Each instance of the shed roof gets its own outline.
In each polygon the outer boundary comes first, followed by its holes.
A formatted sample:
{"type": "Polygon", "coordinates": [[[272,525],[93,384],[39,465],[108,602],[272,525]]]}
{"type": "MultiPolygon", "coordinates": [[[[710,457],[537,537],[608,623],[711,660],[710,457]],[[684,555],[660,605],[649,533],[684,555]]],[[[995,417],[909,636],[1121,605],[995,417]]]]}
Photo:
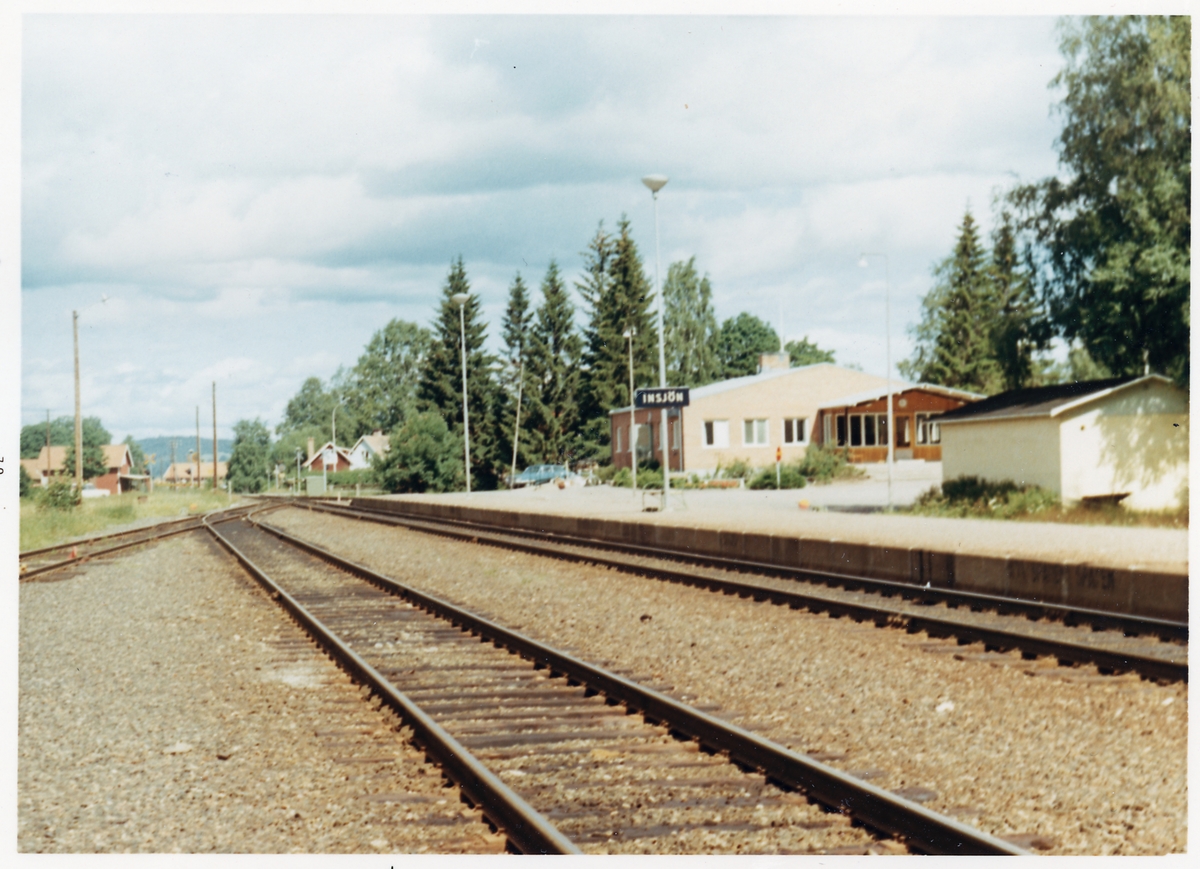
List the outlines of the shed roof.
{"type": "MultiPolygon", "coordinates": [[[[892,384],[891,392],[893,395],[914,390],[921,390],[970,401],[975,401],[986,397],[981,394],[923,382],[914,384],[898,381],[892,384]]],[[[885,398],[889,393],[885,387],[876,389],[861,391],[820,405],[818,409],[822,410],[841,407],[852,406],[885,398]]]]}
{"type": "Polygon", "coordinates": [[[377,454],[381,454],[385,452],[389,449],[389,436],[379,431],[369,435],[362,435],[350,450],[351,452],[361,444],[365,445],[371,453],[377,454]]]}
{"type": "Polygon", "coordinates": [[[105,457],[105,464],[107,468],[119,468],[127,464],[132,465],[131,453],[128,445],[123,444],[110,444],[101,446],[105,457]]]}
{"type": "Polygon", "coordinates": [[[1130,376],[1008,391],[945,413],[938,418],[939,423],[953,423],[983,420],[1057,416],[1080,405],[1106,397],[1118,391],[1146,381],[1156,381],[1172,386],[1170,379],[1160,375],[1152,374],[1144,376],[1130,376]]]}

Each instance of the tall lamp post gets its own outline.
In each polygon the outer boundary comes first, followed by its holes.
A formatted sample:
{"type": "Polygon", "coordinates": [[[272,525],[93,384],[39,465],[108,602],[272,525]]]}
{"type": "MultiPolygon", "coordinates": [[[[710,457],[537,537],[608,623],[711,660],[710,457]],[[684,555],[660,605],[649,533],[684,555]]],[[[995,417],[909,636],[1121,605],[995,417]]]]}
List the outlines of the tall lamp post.
{"type": "Polygon", "coordinates": [[[465,346],[465,320],[464,307],[469,299],[469,295],[465,293],[457,293],[451,296],[451,301],[458,305],[460,314],[461,361],[462,367],[463,391],[464,437],[464,454],[466,494],[471,493],[469,430],[466,357],[465,346]]]}
{"type": "Polygon", "coordinates": [[[883,259],[885,267],[885,307],[887,402],[887,435],[888,439],[887,460],[887,512],[891,512],[893,508],[893,472],[895,435],[891,369],[890,338],[890,271],[887,253],[871,253],[865,252],[860,255],[859,266],[866,269],[869,265],[867,257],[879,257],[883,259]]]}
{"type": "MultiPolygon", "coordinates": [[[[75,486],[75,495],[78,500],[82,497],[83,475],[81,398],[78,329],[79,310],[72,310],[74,356],[74,406],[75,486]]],[[[107,294],[102,294],[100,303],[105,304],[108,298],[107,294]]],[[[49,421],[46,429],[49,431],[49,421]]]]}
{"type": "Polygon", "coordinates": [[[637,491],[637,437],[636,410],[634,406],[634,379],[633,356],[633,339],[636,335],[636,328],[631,327],[623,333],[629,344],[629,366],[630,410],[630,446],[632,461],[632,488],[635,495],[637,491]]]}
{"type": "MultiPolygon", "coordinates": [[[[665,364],[664,310],[659,271],[659,240],[657,210],[657,193],[669,181],[666,175],[648,175],[643,177],[642,182],[651,191],[654,205],[654,213],[656,248],[655,271],[655,287],[657,298],[657,309],[659,348],[660,387],[666,388],[667,384],[665,364]]],[[[661,432],[660,438],[663,462],[663,510],[669,509],[669,483],[670,459],[668,429],[668,410],[664,406],[661,410],[660,424],[661,432]]]]}

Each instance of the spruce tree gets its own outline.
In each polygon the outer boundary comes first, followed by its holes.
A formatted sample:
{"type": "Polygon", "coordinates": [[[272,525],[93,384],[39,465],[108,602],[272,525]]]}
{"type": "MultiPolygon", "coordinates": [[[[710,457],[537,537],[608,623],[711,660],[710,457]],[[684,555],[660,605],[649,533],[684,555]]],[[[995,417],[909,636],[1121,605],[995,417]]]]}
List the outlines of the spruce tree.
{"type": "Polygon", "coordinates": [[[496,390],[491,368],[494,358],[485,352],[486,326],[480,319],[480,300],[471,292],[461,255],[451,266],[443,292],[441,303],[432,328],[433,338],[418,391],[418,403],[421,408],[439,414],[456,437],[464,435],[460,322],[460,310],[451,297],[462,292],[470,296],[462,310],[466,338],[468,411],[470,423],[471,471],[472,489],[495,489],[500,464],[495,426],[496,390]]]}
{"type": "Polygon", "coordinates": [[[606,234],[602,222],[585,254],[585,278],[577,286],[588,307],[588,324],[584,333],[583,367],[580,406],[585,454],[608,458],[610,431],[608,413],[611,409],[630,405],[628,370],[628,348],[624,332],[634,329],[633,345],[635,388],[658,384],[657,333],[650,311],[650,303],[653,297],[636,245],[629,232],[629,221],[622,215],[616,237],[606,234]]]}
{"type": "Polygon", "coordinates": [[[1030,268],[1021,262],[1011,216],[1006,211],[1001,213],[1000,222],[994,231],[990,270],[996,308],[996,316],[990,331],[992,350],[1005,389],[1016,389],[1034,385],[1038,367],[1035,353],[1048,345],[1051,331],[1046,318],[1042,316],[1034,294],[1030,268]]]}
{"type": "Polygon", "coordinates": [[[574,309],[555,263],[552,259],[542,284],[542,299],[531,334],[527,369],[530,375],[528,410],[528,428],[531,455],[539,462],[563,464],[573,461],[577,454],[579,437],[579,362],[582,350],[582,342],[574,327],[574,309]]]}
{"type": "Polygon", "coordinates": [[[693,256],[686,262],[681,261],[670,264],[663,287],[665,346],[668,384],[675,386],[700,386],[715,381],[720,373],[715,349],[716,339],[720,331],[712,305],[712,290],[708,275],[698,277],[693,256]]]}
{"type": "Polygon", "coordinates": [[[520,396],[521,435],[517,440],[516,464],[519,471],[530,464],[530,449],[528,433],[528,412],[530,397],[530,374],[528,363],[531,338],[530,332],[534,316],[530,308],[528,289],[518,272],[509,290],[508,302],[501,328],[501,337],[504,344],[498,378],[500,389],[498,420],[498,429],[500,433],[500,459],[511,466],[518,400],[520,396]],[[522,361],[525,361],[523,382],[519,383],[522,373],[522,361]]]}
{"type": "Polygon", "coordinates": [[[912,330],[917,344],[914,357],[898,366],[904,376],[926,382],[988,394],[1000,391],[1003,387],[1003,376],[992,345],[992,332],[998,313],[995,285],[989,272],[986,253],[979,239],[975,222],[968,209],[960,227],[954,252],[935,268],[936,285],[923,300],[923,320],[912,330]]]}

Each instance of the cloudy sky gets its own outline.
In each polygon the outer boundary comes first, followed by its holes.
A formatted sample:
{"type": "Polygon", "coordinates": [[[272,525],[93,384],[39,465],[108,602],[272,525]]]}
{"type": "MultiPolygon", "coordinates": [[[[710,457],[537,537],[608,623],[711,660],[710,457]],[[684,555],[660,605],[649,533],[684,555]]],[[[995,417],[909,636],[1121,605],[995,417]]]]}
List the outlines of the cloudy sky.
{"type": "Polygon", "coordinates": [[[221,435],[239,418],[259,416],[273,425],[304,379],[352,366],[371,335],[393,316],[428,324],[451,260],[461,255],[496,336],[508,286],[518,270],[535,287],[552,257],[572,280],[600,219],[610,228],[625,214],[653,274],[654,228],[651,197],[638,179],[649,172],[671,177],[659,200],[662,265],[691,256],[712,281],[719,319],[749,311],[832,350],[840,361],[884,373],[884,261],[858,268],[860,251],[887,252],[890,263],[893,361],[905,358],[933,263],[948,253],[966,207],[989,229],[995,191],[1055,172],[1055,93],[1046,86],[1060,65],[1054,18],[378,16],[30,16],[23,18],[21,75],[22,423],[72,413],[71,309],[79,309],[84,414],[99,416],[116,437],[187,433],[199,404],[203,430],[211,431],[210,388],[217,381],[221,435]]]}

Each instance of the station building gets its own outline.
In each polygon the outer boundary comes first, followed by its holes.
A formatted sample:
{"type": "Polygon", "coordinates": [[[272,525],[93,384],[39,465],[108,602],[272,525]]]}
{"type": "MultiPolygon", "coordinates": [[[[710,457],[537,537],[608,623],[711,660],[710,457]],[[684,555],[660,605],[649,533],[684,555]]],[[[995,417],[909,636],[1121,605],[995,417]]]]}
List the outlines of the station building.
{"type": "MultiPolygon", "coordinates": [[[[919,460],[934,462],[942,460],[941,433],[938,419],[940,415],[985,398],[980,394],[925,383],[913,384],[892,381],[892,414],[895,430],[893,454],[896,461],[919,460]]],[[[838,398],[821,406],[818,411],[817,442],[847,448],[849,461],[853,463],[886,462],[888,449],[888,390],[884,387],[838,398]]]]}
{"type": "MultiPolygon", "coordinates": [[[[668,410],[668,437],[672,472],[709,473],[740,459],[762,467],[775,461],[777,449],[785,462],[800,460],[814,438],[821,408],[846,396],[886,389],[887,379],[829,363],[790,368],[787,354],[763,354],[758,374],[726,380],[691,389],[689,407],[668,410]]],[[[652,457],[661,462],[661,409],[638,409],[632,421],[637,425],[637,453],[639,464],[652,457]]],[[[623,407],[609,412],[613,465],[619,468],[632,466],[631,408],[623,407]]]]}

